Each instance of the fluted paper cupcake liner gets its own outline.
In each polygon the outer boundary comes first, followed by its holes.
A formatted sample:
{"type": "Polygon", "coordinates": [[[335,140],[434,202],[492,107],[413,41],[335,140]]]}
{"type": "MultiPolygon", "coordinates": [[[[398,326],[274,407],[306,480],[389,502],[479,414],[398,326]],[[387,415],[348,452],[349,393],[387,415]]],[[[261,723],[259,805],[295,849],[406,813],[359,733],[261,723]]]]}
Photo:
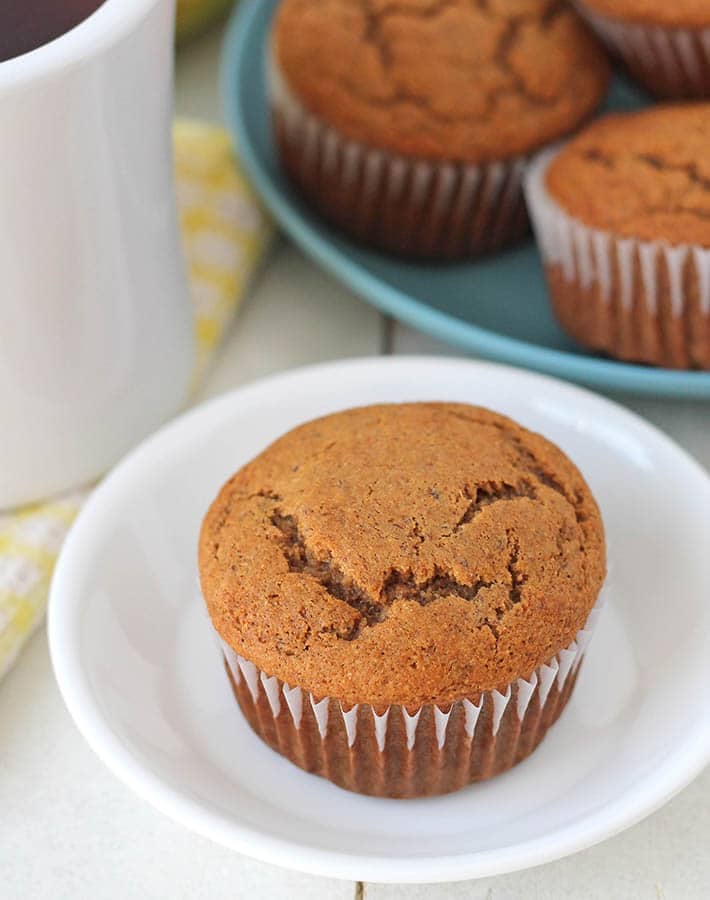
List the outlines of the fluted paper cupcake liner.
{"type": "Polygon", "coordinates": [[[415,258],[447,260],[470,257],[494,251],[518,239],[530,230],[521,189],[526,159],[522,157],[476,165],[418,159],[373,148],[348,139],[304,108],[294,95],[271,58],[269,66],[270,101],[277,145],[284,170],[306,200],[328,220],[357,241],[393,254],[415,258]]]}
{"type": "Polygon", "coordinates": [[[622,60],[634,78],[658,97],[673,99],[710,97],[710,28],[676,28],[619,21],[602,15],[591,9],[581,0],[574,5],[613,53],[622,60]]]}
{"type": "Polygon", "coordinates": [[[549,165],[559,148],[550,148],[539,155],[531,165],[526,177],[526,198],[539,248],[543,258],[554,311],[562,327],[581,344],[622,359],[676,368],[710,368],[710,249],[686,244],[672,245],[662,241],[644,241],[589,227],[562,209],[547,192],[545,177],[549,165]]]}
{"type": "Polygon", "coordinates": [[[297,686],[292,687],[264,672],[220,640],[226,668],[237,702],[253,730],[271,747],[303,769],[322,776],[349,790],[368,795],[402,798],[448,793],[505,771],[528,756],[535,749],[567,704],[603,602],[601,598],[573,642],[525,679],[520,678],[503,690],[488,691],[472,698],[463,698],[443,707],[427,703],[414,711],[398,704],[380,708],[367,704],[348,705],[329,697],[318,698],[297,686]]]}

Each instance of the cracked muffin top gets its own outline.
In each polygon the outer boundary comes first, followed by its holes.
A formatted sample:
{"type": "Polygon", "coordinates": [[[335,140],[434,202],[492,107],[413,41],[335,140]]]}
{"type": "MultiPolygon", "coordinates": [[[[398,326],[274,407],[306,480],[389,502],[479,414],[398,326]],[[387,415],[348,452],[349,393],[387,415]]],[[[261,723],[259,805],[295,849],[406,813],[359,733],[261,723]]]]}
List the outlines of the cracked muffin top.
{"type": "Polygon", "coordinates": [[[652,25],[660,25],[672,27],[705,27],[710,25],[710,4],[705,0],[632,0],[582,0],[584,5],[601,14],[620,21],[652,25]]]}
{"type": "Polygon", "coordinates": [[[593,123],[569,142],[551,163],[546,176],[547,188],[551,195],[567,212],[592,227],[648,241],[661,240],[674,244],[688,243],[710,248],[710,102],[655,106],[635,113],[609,115],[593,123]]]}
{"type": "Polygon", "coordinates": [[[527,153],[575,129],[598,106],[607,86],[609,70],[604,51],[565,1],[552,0],[296,0],[283,0],[276,17],[274,32],[274,59],[285,83],[306,108],[352,140],[400,154],[475,163],[499,160],[527,153]]]}
{"type": "Polygon", "coordinates": [[[595,602],[606,571],[603,529],[597,505],[579,471],[555,445],[498,414],[464,404],[419,403],[356,408],[307,423],[285,434],[226,482],[204,519],[199,546],[199,566],[203,593],[215,628],[231,647],[262,670],[289,684],[348,703],[401,704],[446,703],[526,677],[574,639],[595,602]]]}

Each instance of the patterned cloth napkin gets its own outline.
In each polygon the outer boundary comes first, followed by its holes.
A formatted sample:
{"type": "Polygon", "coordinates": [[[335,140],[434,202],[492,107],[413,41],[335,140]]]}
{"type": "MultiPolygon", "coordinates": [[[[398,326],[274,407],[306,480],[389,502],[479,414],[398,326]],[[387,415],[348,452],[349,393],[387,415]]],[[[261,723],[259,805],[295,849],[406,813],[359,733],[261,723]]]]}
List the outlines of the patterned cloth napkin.
{"type": "MultiPolygon", "coordinates": [[[[227,136],[223,130],[194,122],[180,121],[174,127],[175,160],[179,211],[194,303],[197,350],[195,385],[199,383],[207,365],[238,306],[250,278],[269,244],[271,228],[253,192],[239,170],[227,136]]],[[[88,493],[88,489],[8,513],[0,513],[0,678],[8,670],[27,638],[44,619],[50,578],[65,535],[88,493]]]]}

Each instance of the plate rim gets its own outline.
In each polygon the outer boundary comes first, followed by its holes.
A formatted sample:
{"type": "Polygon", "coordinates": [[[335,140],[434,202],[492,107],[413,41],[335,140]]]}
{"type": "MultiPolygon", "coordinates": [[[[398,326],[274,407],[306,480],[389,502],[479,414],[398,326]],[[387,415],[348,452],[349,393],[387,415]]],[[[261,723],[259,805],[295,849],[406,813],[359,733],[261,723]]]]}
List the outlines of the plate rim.
{"type": "MultiPolygon", "coordinates": [[[[623,391],[646,396],[710,400],[710,371],[676,370],[646,366],[556,349],[502,334],[436,309],[377,277],[366,266],[362,266],[324,236],[278,187],[264,164],[247,126],[238,85],[248,46],[253,37],[263,0],[241,0],[228,24],[222,49],[219,80],[221,99],[227,125],[235,140],[245,170],[271,214],[298,246],[319,265],[368,303],[420,331],[465,351],[479,353],[486,359],[527,368],[601,389],[623,391]]],[[[333,235],[347,244],[343,236],[333,235]]]]}
{"type": "Polygon", "coordinates": [[[273,374],[234,389],[197,406],[166,425],[128,454],[93,492],[72,527],[60,555],[50,591],[48,631],[52,667],[64,701],[79,730],[100,759],[123,782],[168,817],[203,836],[259,860],[315,875],[351,880],[397,883],[430,883],[493,876],[550,862],[591,846],[626,829],[659,808],[695,778],[710,761],[710,723],[699,722],[689,738],[617,800],[577,822],[537,838],[502,848],[415,859],[393,855],[376,856],[321,848],[271,835],[203,806],[137,761],[103,716],[81,667],[80,636],[81,596],[72,586],[81,575],[82,560],[102,533],[93,522],[133,478],[163,452],[162,447],[178,442],[184,433],[191,433],[203,422],[215,421],[249,394],[278,389],[295,377],[327,377],[330,372],[378,365],[384,368],[426,366],[501,372],[508,377],[541,383],[563,395],[584,395],[591,412],[604,411],[623,417],[679,458],[710,495],[710,476],[692,456],[652,424],[615,402],[555,378],[484,361],[448,357],[404,356],[366,357],[316,364],[273,374]]]}

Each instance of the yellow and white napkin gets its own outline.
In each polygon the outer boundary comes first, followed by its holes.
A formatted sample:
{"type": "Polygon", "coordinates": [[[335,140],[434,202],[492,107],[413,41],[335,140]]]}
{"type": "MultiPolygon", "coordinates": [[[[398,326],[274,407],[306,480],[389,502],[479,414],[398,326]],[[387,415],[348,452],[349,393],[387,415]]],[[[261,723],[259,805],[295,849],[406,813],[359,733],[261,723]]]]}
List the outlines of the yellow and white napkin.
{"type": "MultiPolygon", "coordinates": [[[[222,129],[182,120],[174,128],[175,164],[180,217],[194,303],[197,358],[195,377],[197,384],[237,308],[251,276],[268,246],[272,230],[269,222],[235,160],[227,134],[222,129]]],[[[74,493],[9,513],[0,513],[0,678],[7,671],[30,634],[44,619],[51,575],[64,538],[89,491],[74,493]]]]}

